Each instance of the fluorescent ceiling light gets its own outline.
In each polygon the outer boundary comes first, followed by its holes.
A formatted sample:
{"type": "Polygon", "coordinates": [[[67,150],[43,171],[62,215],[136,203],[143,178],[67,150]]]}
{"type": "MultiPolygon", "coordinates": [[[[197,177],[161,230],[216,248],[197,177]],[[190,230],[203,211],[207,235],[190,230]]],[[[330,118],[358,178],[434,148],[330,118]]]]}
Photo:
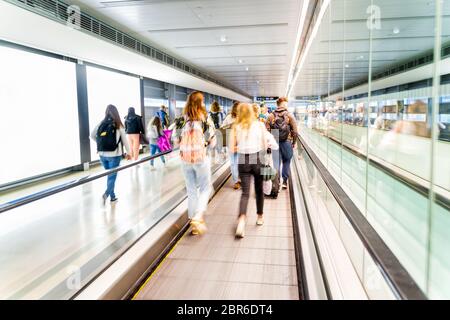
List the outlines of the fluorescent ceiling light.
{"type": "Polygon", "coordinates": [[[227,37],[224,35],[223,34],[220,38],[221,43],[222,42],[226,42],[227,41],[227,37]]]}
{"type": "Polygon", "coordinates": [[[320,9],[320,11],[312,32],[311,35],[308,40],[307,44],[303,53],[302,54],[300,62],[297,67],[296,70],[295,74],[292,80],[288,85],[286,96],[289,96],[294,85],[295,84],[298,77],[301,69],[302,69],[312,43],[316,36],[324,15],[330,3],[330,0],[324,0],[324,1],[320,9]]]}
{"type": "Polygon", "coordinates": [[[287,87],[289,87],[289,83],[291,82],[293,75],[294,69],[294,65],[300,45],[300,39],[303,32],[308,6],[309,8],[309,0],[304,0],[302,8],[298,25],[293,54],[292,55],[290,66],[288,78],[287,87]]]}

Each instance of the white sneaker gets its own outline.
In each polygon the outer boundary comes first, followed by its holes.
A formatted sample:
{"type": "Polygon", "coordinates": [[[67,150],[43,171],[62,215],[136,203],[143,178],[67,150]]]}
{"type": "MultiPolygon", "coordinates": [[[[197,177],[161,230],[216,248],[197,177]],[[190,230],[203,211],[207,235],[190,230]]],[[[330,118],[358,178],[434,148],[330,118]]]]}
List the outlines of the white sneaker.
{"type": "Polygon", "coordinates": [[[257,222],[256,220],[256,225],[261,226],[264,224],[264,219],[262,215],[258,215],[257,222]]]}
{"type": "Polygon", "coordinates": [[[245,223],[246,225],[245,219],[239,219],[239,220],[236,231],[236,237],[241,238],[243,238],[245,235],[245,223]]]}

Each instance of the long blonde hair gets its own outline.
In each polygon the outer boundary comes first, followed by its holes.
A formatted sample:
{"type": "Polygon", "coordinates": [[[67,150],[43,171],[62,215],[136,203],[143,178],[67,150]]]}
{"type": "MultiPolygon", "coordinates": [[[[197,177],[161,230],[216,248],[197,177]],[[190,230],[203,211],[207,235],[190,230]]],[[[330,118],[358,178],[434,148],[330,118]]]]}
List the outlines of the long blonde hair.
{"type": "Polygon", "coordinates": [[[204,98],[202,93],[198,91],[193,91],[188,97],[183,113],[189,120],[194,121],[198,121],[206,119],[207,112],[203,102],[204,98]]]}
{"type": "Polygon", "coordinates": [[[256,120],[255,115],[253,108],[253,106],[247,103],[240,103],[237,107],[237,116],[236,125],[240,125],[242,129],[247,130],[249,130],[253,122],[256,120]]]}
{"type": "Polygon", "coordinates": [[[255,103],[253,104],[252,105],[254,113],[254,116],[257,120],[258,118],[261,110],[259,105],[255,103]]]}

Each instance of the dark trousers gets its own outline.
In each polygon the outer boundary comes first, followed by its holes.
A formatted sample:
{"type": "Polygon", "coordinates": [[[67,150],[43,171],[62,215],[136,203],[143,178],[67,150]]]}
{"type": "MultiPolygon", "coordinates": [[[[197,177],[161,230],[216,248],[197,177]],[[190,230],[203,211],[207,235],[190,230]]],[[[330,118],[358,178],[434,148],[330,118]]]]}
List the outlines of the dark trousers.
{"type": "Polygon", "coordinates": [[[262,165],[258,153],[253,154],[239,154],[239,159],[238,166],[239,176],[241,180],[241,184],[242,192],[240,202],[239,216],[247,213],[248,201],[249,201],[250,191],[251,177],[254,176],[254,181],[256,198],[257,214],[263,214],[264,201],[263,186],[263,177],[261,173],[261,169],[262,165]]]}
{"type": "Polygon", "coordinates": [[[290,175],[290,165],[293,155],[293,149],[292,144],[290,140],[285,140],[287,141],[279,142],[279,150],[272,150],[274,166],[280,173],[280,167],[282,162],[282,170],[281,174],[283,182],[287,182],[290,175]]]}

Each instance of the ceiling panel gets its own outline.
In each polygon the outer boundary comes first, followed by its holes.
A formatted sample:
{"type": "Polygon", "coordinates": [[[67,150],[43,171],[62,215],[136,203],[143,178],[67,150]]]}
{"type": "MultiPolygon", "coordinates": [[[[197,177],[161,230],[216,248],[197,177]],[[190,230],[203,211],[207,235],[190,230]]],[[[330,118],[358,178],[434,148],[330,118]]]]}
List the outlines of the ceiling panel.
{"type": "MultiPolygon", "coordinates": [[[[351,86],[353,82],[368,79],[369,63],[369,49],[372,48],[372,72],[376,73],[400,62],[405,61],[434,48],[434,31],[435,15],[434,1],[426,0],[332,0],[326,13],[293,90],[294,96],[322,95],[327,94],[328,90],[332,91],[351,86]],[[380,15],[381,25],[379,29],[374,29],[372,33],[372,43],[370,43],[370,31],[367,26],[368,13],[367,8],[372,4],[378,6],[381,10],[380,15]]],[[[444,30],[443,42],[449,41],[450,30],[444,30]]],[[[444,17],[444,22],[450,21],[450,17],[444,17]]]]}
{"type": "Polygon", "coordinates": [[[173,55],[202,69],[208,74],[218,79],[240,87],[252,95],[262,93],[275,96],[281,95],[285,88],[292,53],[297,30],[297,25],[303,0],[183,0],[172,0],[164,1],[158,0],[124,1],[76,0],[70,2],[79,4],[91,14],[105,17],[118,26],[122,26],[139,38],[173,55]],[[247,84],[249,77],[262,81],[274,77],[283,85],[268,84],[259,87],[255,81],[253,85],[247,84]]]}

